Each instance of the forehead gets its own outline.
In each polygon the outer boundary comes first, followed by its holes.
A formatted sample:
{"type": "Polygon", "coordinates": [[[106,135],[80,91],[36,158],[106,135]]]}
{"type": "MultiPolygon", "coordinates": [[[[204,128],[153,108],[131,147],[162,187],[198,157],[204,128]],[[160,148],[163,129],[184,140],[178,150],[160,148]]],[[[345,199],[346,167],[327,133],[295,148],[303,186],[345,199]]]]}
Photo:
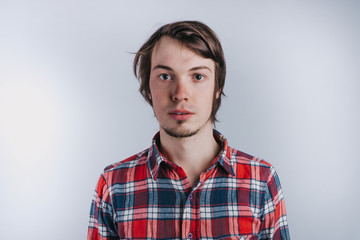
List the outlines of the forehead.
{"type": "Polygon", "coordinates": [[[159,64],[171,64],[175,65],[184,64],[195,65],[199,64],[204,65],[212,69],[215,67],[215,62],[211,59],[203,57],[196,53],[178,40],[165,36],[160,38],[160,40],[156,43],[152,52],[151,59],[151,65],[153,66],[159,64]]]}

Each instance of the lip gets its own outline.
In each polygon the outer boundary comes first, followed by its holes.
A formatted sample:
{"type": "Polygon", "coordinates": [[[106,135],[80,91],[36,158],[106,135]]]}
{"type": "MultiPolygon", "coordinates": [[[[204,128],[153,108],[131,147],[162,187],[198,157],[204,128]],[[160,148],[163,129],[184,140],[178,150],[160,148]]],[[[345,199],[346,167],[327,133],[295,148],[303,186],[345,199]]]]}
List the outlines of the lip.
{"type": "Polygon", "coordinates": [[[171,111],[168,113],[173,119],[178,120],[186,120],[192,117],[194,113],[186,110],[178,109],[180,110],[175,110],[171,111]]]}

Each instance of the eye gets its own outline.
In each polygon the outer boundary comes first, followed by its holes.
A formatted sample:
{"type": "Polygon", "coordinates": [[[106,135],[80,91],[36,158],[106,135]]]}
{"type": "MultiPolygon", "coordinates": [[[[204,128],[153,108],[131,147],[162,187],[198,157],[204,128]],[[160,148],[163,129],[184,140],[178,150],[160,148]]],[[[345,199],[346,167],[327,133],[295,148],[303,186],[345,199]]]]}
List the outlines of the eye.
{"type": "Polygon", "coordinates": [[[167,80],[171,79],[171,76],[168,74],[160,74],[159,77],[161,80],[167,80]]]}
{"type": "Polygon", "coordinates": [[[195,74],[194,77],[195,80],[199,81],[204,79],[206,77],[204,75],[200,74],[195,74]]]}

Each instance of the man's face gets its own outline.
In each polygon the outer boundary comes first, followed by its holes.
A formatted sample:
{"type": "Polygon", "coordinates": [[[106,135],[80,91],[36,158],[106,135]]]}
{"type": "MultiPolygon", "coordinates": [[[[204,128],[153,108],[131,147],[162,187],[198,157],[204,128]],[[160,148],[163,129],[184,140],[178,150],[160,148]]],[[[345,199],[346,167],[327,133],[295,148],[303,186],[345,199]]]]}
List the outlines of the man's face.
{"type": "MultiPolygon", "coordinates": [[[[154,47],[151,59],[150,88],[150,97],[152,101],[153,109],[159,123],[161,132],[163,131],[171,136],[181,138],[191,136],[206,128],[212,128],[211,116],[215,82],[215,64],[213,60],[201,57],[176,40],[166,37],[162,37],[154,47]]],[[[219,93],[217,93],[215,98],[219,98],[219,93]]]]}

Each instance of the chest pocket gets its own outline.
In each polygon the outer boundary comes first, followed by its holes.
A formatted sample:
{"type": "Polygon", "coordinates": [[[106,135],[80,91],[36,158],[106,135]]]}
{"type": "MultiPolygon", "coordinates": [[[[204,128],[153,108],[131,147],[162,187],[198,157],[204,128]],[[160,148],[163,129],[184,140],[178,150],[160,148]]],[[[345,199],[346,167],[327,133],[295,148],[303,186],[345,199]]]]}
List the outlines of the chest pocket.
{"type": "Polygon", "coordinates": [[[256,204],[251,204],[253,195],[252,197],[247,189],[233,189],[224,187],[222,188],[212,189],[203,191],[200,200],[200,212],[201,232],[218,239],[258,239],[257,235],[260,230],[261,222],[259,215],[260,210],[255,207],[250,207],[256,204]]]}

